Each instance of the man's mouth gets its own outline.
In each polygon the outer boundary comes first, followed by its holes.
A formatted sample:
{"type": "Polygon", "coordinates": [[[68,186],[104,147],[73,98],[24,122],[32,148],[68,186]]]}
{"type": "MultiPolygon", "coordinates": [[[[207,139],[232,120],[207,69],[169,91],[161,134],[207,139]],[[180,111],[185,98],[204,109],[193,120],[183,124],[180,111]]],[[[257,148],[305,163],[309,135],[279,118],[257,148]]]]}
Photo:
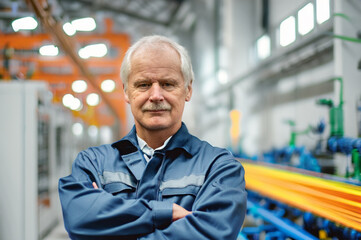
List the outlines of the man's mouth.
{"type": "Polygon", "coordinates": [[[154,113],[163,113],[168,111],[170,110],[164,109],[160,109],[156,110],[146,110],[143,112],[154,113]]]}

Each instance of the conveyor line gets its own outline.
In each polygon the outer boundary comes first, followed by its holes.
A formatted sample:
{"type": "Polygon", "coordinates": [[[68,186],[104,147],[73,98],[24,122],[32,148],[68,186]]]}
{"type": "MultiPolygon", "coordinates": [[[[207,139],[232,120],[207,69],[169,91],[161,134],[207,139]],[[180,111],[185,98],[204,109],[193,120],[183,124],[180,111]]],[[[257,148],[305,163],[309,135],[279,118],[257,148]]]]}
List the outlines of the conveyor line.
{"type": "Polygon", "coordinates": [[[300,240],[315,240],[319,238],[317,238],[302,229],[298,229],[282,219],[276,216],[269,211],[259,206],[251,201],[247,201],[247,208],[249,208],[252,212],[257,214],[258,215],[259,215],[268,222],[270,222],[275,225],[275,227],[285,234],[293,239],[300,240]]]}
{"type": "Polygon", "coordinates": [[[289,205],[325,218],[342,225],[356,230],[361,232],[361,186],[358,186],[346,183],[290,171],[270,166],[261,165],[242,159],[241,161],[245,169],[246,188],[289,205]]]}

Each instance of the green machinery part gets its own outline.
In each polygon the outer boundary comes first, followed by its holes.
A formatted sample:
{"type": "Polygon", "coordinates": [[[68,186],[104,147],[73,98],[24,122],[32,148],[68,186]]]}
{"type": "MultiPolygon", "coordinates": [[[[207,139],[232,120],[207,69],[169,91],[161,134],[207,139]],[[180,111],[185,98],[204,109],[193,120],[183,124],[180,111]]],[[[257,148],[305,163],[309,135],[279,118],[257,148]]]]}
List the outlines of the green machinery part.
{"type": "Polygon", "coordinates": [[[331,80],[338,80],[340,83],[340,96],[339,105],[335,106],[332,100],[328,99],[321,99],[317,101],[317,104],[322,105],[328,106],[330,108],[329,112],[330,132],[330,137],[341,137],[344,135],[343,120],[343,102],[344,104],[343,97],[343,80],[340,76],[331,80]]]}

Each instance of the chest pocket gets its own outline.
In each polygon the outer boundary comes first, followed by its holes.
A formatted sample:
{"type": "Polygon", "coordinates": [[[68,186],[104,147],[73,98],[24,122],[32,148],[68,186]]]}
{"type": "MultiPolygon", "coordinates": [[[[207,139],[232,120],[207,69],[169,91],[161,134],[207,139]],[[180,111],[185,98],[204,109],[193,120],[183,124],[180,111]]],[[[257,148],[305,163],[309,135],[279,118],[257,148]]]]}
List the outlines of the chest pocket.
{"type": "Polygon", "coordinates": [[[130,198],[133,196],[136,189],[136,180],[133,176],[128,174],[129,173],[104,171],[103,173],[100,177],[102,185],[104,190],[114,195],[122,194],[123,195],[128,198],[130,198]]]}
{"type": "Polygon", "coordinates": [[[168,201],[173,202],[183,207],[188,210],[191,210],[194,201],[196,197],[199,190],[203,184],[205,179],[204,175],[192,175],[188,176],[185,176],[179,179],[167,180],[169,181],[163,181],[160,185],[160,192],[161,196],[160,196],[163,201],[168,201]]]}

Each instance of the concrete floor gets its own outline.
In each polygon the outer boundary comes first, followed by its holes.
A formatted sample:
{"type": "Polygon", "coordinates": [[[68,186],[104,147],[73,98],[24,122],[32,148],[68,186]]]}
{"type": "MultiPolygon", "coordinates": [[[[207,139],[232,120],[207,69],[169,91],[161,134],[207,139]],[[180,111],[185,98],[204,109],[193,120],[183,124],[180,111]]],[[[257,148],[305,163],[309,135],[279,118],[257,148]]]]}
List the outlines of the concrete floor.
{"type": "Polygon", "coordinates": [[[63,221],[60,221],[58,225],[42,240],[70,240],[66,231],[64,227],[63,221]]]}

